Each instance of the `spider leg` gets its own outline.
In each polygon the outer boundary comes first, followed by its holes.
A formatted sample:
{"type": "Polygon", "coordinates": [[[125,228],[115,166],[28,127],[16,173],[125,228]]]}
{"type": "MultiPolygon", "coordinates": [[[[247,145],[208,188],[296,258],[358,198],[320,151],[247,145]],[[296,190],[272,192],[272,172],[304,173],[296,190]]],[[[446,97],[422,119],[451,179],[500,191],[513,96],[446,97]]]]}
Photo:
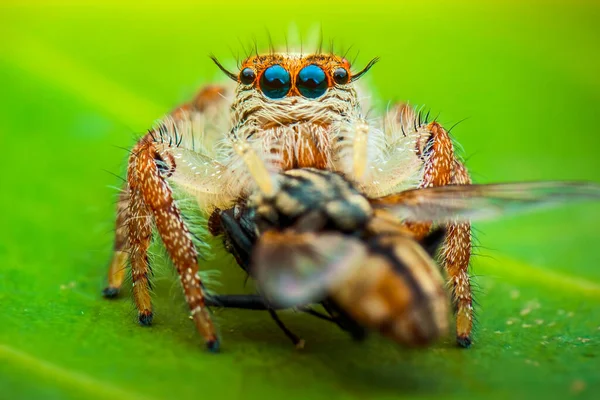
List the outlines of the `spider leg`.
{"type": "MultiPolygon", "coordinates": [[[[456,322],[457,344],[462,347],[467,348],[472,344],[471,333],[473,326],[473,317],[472,294],[469,271],[468,270],[472,249],[471,225],[468,223],[455,223],[447,225],[447,234],[442,253],[442,263],[448,274],[453,289],[452,294],[456,309],[456,322]]],[[[460,162],[455,161],[452,178],[452,184],[467,184],[472,183],[466,169],[460,162]]]]}
{"type": "Polygon", "coordinates": [[[169,159],[169,148],[159,151],[152,134],[147,134],[135,146],[130,157],[128,171],[128,188],[131,195],[129,207],[131,215],[128,221],[131,265],[134,288],[134,298],[139,311],[140,324],[150,323],[152,316],[147,274],[148,270],[147,252],[151,237],[151,220],[153,220],[167,251],[177,270],[191,314],[197,329],[205,339],[208,350],[218,351],[219,342],[204,300],[205,296],[198,273],[197,251],[187,227],[173,198],[171,189],[164,175],[168,176],[176,168],[174,158],[169,159]],[[167,159],[170,163],[169,168],[164,167],[167,159]]]}
{"type": "MultiPolygon", "coordinates": [[[[102,293],[105,298],[114,298],[118,296],[124,280],[130,249],[128,238],[129,234],[128,225],[128,221],[131,216],[129,208],[130,200],[130,195],[127,184],[124,184],[117,203],[117,216],[115,226],[115,238],[113,246],[113,255],[109,266],[108,279],[108,285],[103,289],[102,293]]],[[[217,85],[209,85],[202,88],[192,100],[177,107],[170,113],[170,117],[176,120],[182,120],[189,119],[189,113],[193,112],[204,114],[206,118],[212,121],[217,118],[218,108],[225,101],[225,97],[228,92],[227,88],[217,85]]]]}
{"type": "Polygon", "coordinates": [[[115,298],[119,293],[123,283],[129,255],[128,231],[129,207],[129,194],[125,185],[120,194],[117,206],[117,216],[115,230],[115,238],[113,248],[113,256],[110,265],[108,275],[108,286],[102,291],[104,298],[115,298]]]}
{"type": "Polygon", "coordinates": [[[184,114],[191,111],[195,111],[201,113],[210,114],[219,104],[224,102],[225,96],[229,91],[226,87],[219,85],[208,85],[201,88],[192,101],[181,105],[177,107],[171,112],[171,116],[176,119],[185,118],[184,114]]]}
{"type": "Polygon", "coordinates": [[[174,109],[158,127],[141,139],[131,153],[129,161],[127,182],[118,200],[114,250],[108,273],[108,286],[102,291],[105,298],[113,298],[117,296],[123,283],[127,261],[130,260],[133,285],[133,296],[138,312],[139,323],[150,326],[153,318],[148,275],[150,268],[147,257],[153,221],[177,269],[197,328],[204,337],[210,350],[218,350],[218,340],[203,300],[204,294],[198,277],[197,254],[187,229],[173,200],[171,189],[165,178],[174,173],[174,157],[170,154],[171,146],[178,147],[183,144],[185,148],[195,150],[195,134],[192,128],[194,117],[201,116],[206,126],[217,127],[226,123],[225,116],[227,87],[212,85],[201,89],[193,100],[174,109]],[[163,157],[170,158],[172,170],[164,170],[168,164],[163,157]]]}
{"type": "MultiPolygon", "coordinates": [[[[469,223],[451,223],[446,226],[447,231],[444,245],[441,255],[441,262],[448,275],[450,285],[452,289],[452,297],[456,311],[456,332],[457,344],[461,347],[469,347],[471,343],[471,335],[473,324],[473,313],[471,288],[468,270],[471,253],[471,227],[469,223]]],[[[472,182],[465,167],[456,157],[451,139],[447,131],[435,121],[426,125],[425,134],[417,142],[417,152],[423,161],[424,169],[420,187],[442,186],[452,184],[468,184],[472,182]]],[[[410,223],[406,225],[420,240],[431,231],[432,223],[410,223]]]]}
{"type": "MultiPolygon", "coordinates": [[[[151,243],[152,235],[151,214],[143,199],[142,193],[130,185],[131,193],[129,205],[130,218],[127,221],[127,229],[129,233],[128,239],[133,290],[132,291],[135,304],[138,311],[138,320],[141,325],[148,326],[152,324],[153,316],[150,292],[150,283],[148,274],[150,270],[147,252],[151,243]]],[[[130,163],[130,168],[129,174],[132,168],[130,163]]]]}

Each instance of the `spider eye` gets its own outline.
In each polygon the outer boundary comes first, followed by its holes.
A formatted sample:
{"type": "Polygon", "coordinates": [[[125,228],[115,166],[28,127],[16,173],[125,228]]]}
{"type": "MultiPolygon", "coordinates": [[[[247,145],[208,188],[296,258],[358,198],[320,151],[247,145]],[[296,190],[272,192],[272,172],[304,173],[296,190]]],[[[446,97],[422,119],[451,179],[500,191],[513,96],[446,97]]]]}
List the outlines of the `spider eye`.
{"type": "Polygon", "coordinates": [[[326,92],[328,84],[325,72],[318,66],[313,64],[302,68],[298,74],[296,85],[300,93],[307,98],[317,98],[321,96],[326,92]]]}
{"type": "Polygon", "coordinates": [[[247,85],[253,83],[256,77],[254,70],[251,68],[246,67],[241,71],[239,76],[240,82],[247,85]]]}
{"type": "Polygon", "coordinates": [[[280,65],[276,64],[271,66],[265,70],[260,79],[260,87],[265,96],[273,99],[277,99],[285,97],[289,91],[291,86],[290,81],[290,76],[288,71],[280,65]]]}
{"type": "Polygon", "coordinates": [[[338,84],[344,84],[348,83],[349,78],[349,74],[345,68],[337,68],[333,73],[333,77],[334,81],[338,84]]]}

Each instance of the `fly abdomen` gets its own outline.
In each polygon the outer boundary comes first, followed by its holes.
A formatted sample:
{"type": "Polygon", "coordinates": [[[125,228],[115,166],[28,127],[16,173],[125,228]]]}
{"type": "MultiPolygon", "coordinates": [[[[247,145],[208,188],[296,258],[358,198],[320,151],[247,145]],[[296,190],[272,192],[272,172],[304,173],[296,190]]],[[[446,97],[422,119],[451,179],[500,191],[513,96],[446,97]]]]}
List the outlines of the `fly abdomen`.
{"type": "Polygon", "coordinates": [[[434,262],[418,243],[409,238],[401,236],[385,236],[370,243],[370,253],[364,264],[336,286],[333,292],[333,298],[358,322],[385,335],[402,344],[410,346],[419,346],[428,344],[447,333],[449,313],[449,301],[444,288],[444,282],[434,262]]]}

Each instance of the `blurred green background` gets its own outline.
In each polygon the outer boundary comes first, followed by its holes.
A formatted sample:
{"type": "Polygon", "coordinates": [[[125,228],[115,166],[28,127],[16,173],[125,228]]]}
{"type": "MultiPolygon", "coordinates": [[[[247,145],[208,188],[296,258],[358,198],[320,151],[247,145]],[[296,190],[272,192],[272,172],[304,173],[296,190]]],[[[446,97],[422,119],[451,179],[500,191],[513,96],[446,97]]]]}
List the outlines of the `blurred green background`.
{"type": "MultiPolygon", "coordinates": [[[[216,310],[223,340],[222,354],[207,354],[187,315],[178,284],[164,261],[156,261],[155,325],[147,330],[138,326],[129,293],[110,303],[100,298],[111,249],[114,206],[119,179],[107,172],[123,175],[127,148],[161,115],[188,98],[204,83],[224,78],[207,56],[212,52],[232,68],[255,38],[260,49],[267,49],[267,30],[278,45],[292,32],[308,41],[320,31],[341,50],[351,46],[359,67],[375,55],[382,58],[367,77],[382,110],[389,101],[405,100],[429,107],[447,127],[467,118],[453,130],[477,182],[515,181],[538,179],[578,179],[600,181],[600,129],[596,124],[600,106],[600,6],[595,2],[564,1],[450,2],[335,1],[268,2],[230,1],[217,4],[170,2],[6,2],[0,6],[0,135],[3,143],[0,194],[0,398],[217,398],[322,398],[497,397],[596,398],[600,392],[600,255],[598,251],[600,204],[587,204],[478,225],[479,255],[471,266],[477,281],[478,325],[472,350],[455,349],[450,338],[430,349],[407,351],[375,335],[358,345],[336,328],[306,316],[286,313],[282,319],[308,342],[304,351],[296,351],[264,313],[216,310]]],[[[244,291],[242,275],[229,259],[219,256],[205,268],[221,270],[222,291],[244,291]]]]}

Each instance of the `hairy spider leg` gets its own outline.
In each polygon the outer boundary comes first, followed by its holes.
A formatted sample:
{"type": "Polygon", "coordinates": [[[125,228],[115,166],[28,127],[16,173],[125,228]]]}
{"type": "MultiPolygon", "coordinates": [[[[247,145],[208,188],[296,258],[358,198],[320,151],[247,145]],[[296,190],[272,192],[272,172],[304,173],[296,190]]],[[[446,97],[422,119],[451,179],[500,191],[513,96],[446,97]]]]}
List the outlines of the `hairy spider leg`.
{"type": "MultiPolygon", "coordinates": [[[[447,225],[447,234],[444,246],[442,252],[442,263],[448,274],[451,281],[452,289],[452,295],[456,310],[456,324],[457,344],[462,347],[468,348],[472,343],[471,334],[473,326],[472,292],[469,271],[468,271],[472,248],[471,223],[462,223],[452,223],[447,225]]],[[[469,175],[463,164],[456,159],[453,165],[451,184],[461,185],[470,184],[471,180],[469,175]]]]}
{"type": "MultiPolygon", "coordinates": [[[[128,238],[129,234],[128,221],[131,215],[129,208],[130,200],[130,195],[128,190],[127,183],[122,186],[117,203],[117,216],[115,224],[115,237],[113,247],[113,253],[108,272],[108,285],[102,292],[104,297],[109,298],[114,298],[118,296],[125,277],[125,272],[129,258],[130,247],[128,238]]],[[[192,101],[183,104],[175,108],[170,114],[174,120],[180,120],[188,118],[189,112],[196,112],[201,113],[212,112],[211,108],[217,107],[220,103],[224,102],[227,91],[225,87],[218,85],[207,85],[200,90],[192,101]]]]}
{"type": "MultiPolygon", "coordinates": [[[[153,218],[170,255],[173,259],[178,258],[176,264],[196,326],[207,342],[209,349],[218,350],[219,343],[203,301],[203,294],[200,281],[197,277],[197,255],[189,237],[189,233],[172,198],[170,189],[166,181],[161,177],[155,161],[152,152],[156,150],[152,143],[158,136],[155,131],[141,139],[131,154],[128,169],[128,179],[121,191],[117,205],[117,213],[113,254],[108,273],[108,286],[102,291],[105,298],[113,298],[118,295],[122,286],[128,261],[131,265],[134,301],[138,310],[138,319],[141,325],[151,325],[153,317],[150,293],[150,283],[148,274],[150,270],[147,254],[151,239],[153,218]],[[163,191],[170,204],[155,204],[155,208],[149,209],[143,195],[159,189],[163,191]],[[188,250],[181,250],[173,245],[178,240],[188,250]]],[[[175,121],[187,118],[189,112],[209,113],[224,100],[226,88],[216,85],[209,85],[200,90],[193,100],[174,109],[170,115],[175,121]]]]}
{"type": "MultiPolygon", "coordinates": [[[[150,271],[148,256],[148,250],[150,246],[152,237],[152,222],[151,213],[144,201],[142,192],[134,185],[129,184],[127,190],[131,193],[128,207],[129,213],[129,217],[126,222],[128,234],[128,239],[130,260],[133,297],[138,313],[138,320],[141,325],[146,326],[151,325],[153,317],[150,290],[150,283],[148,275],[150,271]]],[[[136,175],[137,163],[135,159],[130,160],[128,171],[128,178],[136,175]]]]}
{"type": "MultiPolygon", "coordinates": [[[[441,254],[441,263],[447,274],[452,290],[452,298],[455,305],[456,315],[456,338],[458,345],[465,348],[470,346],[473,321],[472,292],[468,270],[471,253],[471,225],[467,223],[449,223],[446,228],[446,238],[441,254]]],[[[423,172],[418,188],[424,188],[436,186],[470,184],[471,180],[467,170],[457,157],[449,134],[438,122],[434,121],[427,124],[425,129],[416,143],[416,150],[423,163],[423,172]]],[[[403,124],[418,120],[413,109],[402,103],[391,111],[403,124]]],[[[405,223],[418,239],[423,239],[432,229],[432,223],[405,223]]]]}
{"type": "Polygon", "coordinates": [[[129,237],[128,221],[130,213],[129,206],[130,197],[126,186],[120,191],[117,207],[117,216],[115,230],[115,238],[113,248],[113,256],[110,265],[108,275],[108,286],[102,291],[105,298],[113,298],[117,296],[122,286],[125,277],[125,273],[127,266],[127,262],[129,258],[129,244],[128,235],[129,237]]]}
{"type": "Polygon", "coordinates": [[[157,151],[152,134],[147,134],[138,143],[133,150],[129,163],[128,176],[128,187],[131,194],[129,228],[130,234],[132,275],[134,286],[134,297],[140,313],[140,323],[146,314],[151,315],[151,310],[147,276],[147,252],[151,237],[151,228],[148,216],[152,216],[157,230],[178,273],[192,317],[199,332],[204,338],[209,351],[219,351],[219,342],[204,299],[204,293],[198,271],[198,254],[190,233],[173,198],[172,190],[158,168],[156,160],[165,157],[157,151]]]}

